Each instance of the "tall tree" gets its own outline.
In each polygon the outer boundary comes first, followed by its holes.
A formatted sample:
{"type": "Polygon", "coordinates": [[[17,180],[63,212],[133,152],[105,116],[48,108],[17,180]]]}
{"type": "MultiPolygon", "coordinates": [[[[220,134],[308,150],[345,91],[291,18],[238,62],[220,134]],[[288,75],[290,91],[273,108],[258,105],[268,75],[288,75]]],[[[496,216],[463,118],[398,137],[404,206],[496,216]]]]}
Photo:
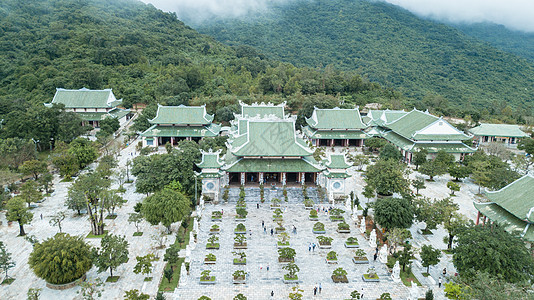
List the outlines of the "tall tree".
{"type": "Polygon", "coordinates": [[[519,237],[513,236],[500,227],[490,226],[472,226],[461,231],[458,235],[457,245],[454,249],[453,260],[455,266],[462,276],[474,276],[477,271],[485,272],[493,276],[499,277],[508,282],[517,282],[530,281],[534,275],[534,259],[522,240],[519,237]]]}
{"type": "Polygon", "coordinates": [[[427,157],[428,153],[426,149],[419,149],[413,156],[412,163],[416,165],[416,170],[418,170],[419,166],[423,164],[427,161],[427,157]]]}
{"type": "Polygon", "coordinates": [[[469,176],[470,172],[469,168],[467,166],[460,164],[458,164],[456,163],[449,166],[448,171],[451,176],[455,178],[455,181],[459,181],[461,179],[469,176]]]}
{"type": "Polygon", "coordinates": [[[419,170],[420,173],[428,176],[431,178],[428,180],[432,181],[434,180],[434,176],[438,176],[446,173],[447,171],[447,165],[435,159],[433,160],[428,160],[423,164],[422,164],[420,169],[419,170]]]}
{"type": "Polygon", "coordinates": [[[145,199],[141,208],[142,214],[149,223],[153,225],[156,225],[160,223],[166,227],[170,233],[170,225],[181,220],[190,212],[190,201],[181,193],[170,188],[166,187],[161,191],[159,191],[145,199]]]}
{"type": "Polygon", "coordinates": [[[433,248],[432,245],[423,245],[421,248],[421,253],[422,265],[427,268],[427,273],[429,272],[429,268],[431,265],[435,265],[439,263],[439,259],[441,255],[441,250],[433,248]]]}
{"type": "Polygon", "coordinates": [[[45,193],[50,193],[50,187],[53,180],[53,176],[51,173],[47,172],[40,177],[38,181],[45,190],[45,193]]]}
{"type": "Polygon", "coordinates": [[[26,235],[23,226],[30,223],[33,219],[33,215],[25,205],[24,200],[18,196],[9,200],[7,204],[7,210],[6,217],[8,221],[17,221],[19,225],[19,236],[23,236],[26,235]]]}
{"type": "Polygon", "coordinates": [[[379,155],[380,159],[391,159],[396,161],[400,161],[402,157],[401,153],[396,147],[389,143],[388,143],[380,149],[380,151],[379,155]]]}
{"type": "Polygon", "coordinates": [[[110,234],[104,236],[101,240],[101,248],[92,250],[94,263],[100,273],[109,269],[110,271],[110,276],[113,277],[113,269],[115,269],[122,264],[126,263],[128,260],[128,253],[129,255],[128,247],[129,245],[124,236],[117,236],[110,234]]]}
{"type": "Polygon", "coordinates": [[[64,211],[60,211],[55,214],[50,218],[49,223],[52,226],[58,226],[60,234],[61,232],[62,234],[62,224],[66,217],[66,212],[64,211]]]}
{"type": "Polygon", "coordinates": [[[46,172],[47,170],[47,166],[46,162],[38,160],[28,160],[23,163],[19,168],[19,170],[22,174],[27,175],[31,175],[33,176],[35,180],[38,180],[39,175],[46,172]]]}
{"type": "Polygon", "coordinates": [[[93,162],[98,156],[98,153],[92,142],[87,139],[83,138],[77,138],[71,142],[68,149],[68,153],[74,155],[78,164],[78,168],[81,169],[85,168],[89,164],[93,162]]]}
{"type": "Polygon", "coordinates": [[[36,148],[34,143],[29,139],[28,140],[17,138],[8,138],[4,139],[0,139],[0,167],[6,167],[12,170],[17,170],[19,166],[23,164],[26,160],[32,160],[36,159],[36,148]]]}
{"type": "Polygon", "coordinates": [[[27,203],[29,209],[31,203],[36,202],[42,199],[43,197],[42,193],[38,190],[38,187],[36,182],[32,180],[28,180],[23,184],[22,185],[20,189],[21,192],[19,196],[22,199],[27,203]]]}
{"type": "Polygon", "coordinates": [[[1,270],[6,273],[5,274],[5,279],[9,278],[8,273],[8,271],[14,267],[15,267],[16,263],[12,260],[11,253],[7,252],[6,246],[4,242],[0,241],[0,270],[1,270]]]}
{"type": "Polygon", "coordinates": [[[414,215],[414,209],[412,205],[408,199],[398,198],[379,198],[374,204],[373,206],[375,218],[375,221],[388,231],[394,228],[406,228],[410,227],[413,221],[414,215]]]}
{"type": "Polygon", "coordinates": [[[400,162],[392,160],[383,160],[379,159],[377,163],[368,167],[366,173],[367,177],[365,178],[366,184],[364,191],[364,195],[370,199],[376,193],[380,195],[391,195],[394,193],[404,193],[408,190],[409,182],[406,176],[406,165],[400,162]]]}

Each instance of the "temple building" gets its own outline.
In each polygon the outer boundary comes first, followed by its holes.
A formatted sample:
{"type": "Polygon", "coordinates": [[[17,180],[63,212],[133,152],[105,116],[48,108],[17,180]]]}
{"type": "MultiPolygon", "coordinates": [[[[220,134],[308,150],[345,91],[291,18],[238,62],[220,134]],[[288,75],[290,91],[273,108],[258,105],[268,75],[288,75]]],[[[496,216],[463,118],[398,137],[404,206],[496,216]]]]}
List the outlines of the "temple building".
{"type": "Polygon", "coordinates": [[[428,153],[428,159],[434,158],[438,151],[443,150],[448,153],[453,154],[456,160],[462,160],[465,155],[475,152],[477,150],[464,144],[463,141],[473,138],[457,129],[441,117],[434,116],[427,112],[423,112],[415,109],[394,120],[386,122],[379,126],[384,130],[379,134],[394,145],[401,151],[404,161],[408,163],[412,161],[413,154],[421,149],[425,149],[428,153]]]}
{"type": "Polygon", "coordinates": [[[506,145],[515,145],[519,142],[521,138],[529,137],[528,133],[523,132],[518,125],[504,124],[489,124],[483,123],[478,126],[473,128],[468,131],[474,135],[475,141],[479,144],[483,144],[493,142],[498,142],[503,143],[506,145]]]}
{"type": "Polygon", "coordinates": [[[320,109],[315,107],[312,116],[306,119],[307,126],[302,129],[304,133],[313,146],[326,146],[330,147],[339,146],[347,147],[349,146],[362,147],[365,139],[369,137],[363,130],[368,127],[362,121],[358,108],[350,109],[342,109],[338,108],[330,109],[320,109]]]}
{"type": "Polygon", "coordinates": [[[529,243],[534,242],[534,226],[530,227],[534,222],[534,188],[534,177],[528,174],[497,191],[486,193],[486,198],[490,201],[483,203],[474,202],[474,206],[478,210],[478,214],[476,224],[492,222],[497,224],[507,231],[513,234],[517,234],[525,241],[529,243]]]}
{"type": "Polygon", "coordinates": [[[347,169],[351,167],[351,164],[347,163],[345,154],[331,154],[327,161],[325,163],[326,168],[323,172],[323,179],[325,181],[320,184],[325,187],[329,199],[339,199],[344,197],[350,193],[345,180],[351,176],[347,173],[347,169]]]}
{"type": "Polygon", "coordinates": [[[44,103],[45,106],[50,107],[54,104],[63,104],[66,111],[74,112],[82,118],[82,125],[98,128],[100,121],[107,117],[117,118],[121,126],[125,124],[130,118],[130,110],[122,109],[117,106],[122,105],[122,99],[117,100],[112,91],[112,89],[96,90],[91,90],[84,88],[77,90],[72,90],[57,88],[56,93],[51,103],[44,103]]]}
{"type": "Polygon", "coordinates": [[[205,106],[163,106],[158,104],[157,116],[148,121],[153,125],[142,133],[143,141],[143,146],[162,146],[168,143],[175,145],[182,140],[189,140],[198,141],[205,137],[213,137],[218,136],[221,129],[221,125],[212,123],[214,116],[207,114],[205,106]]]}

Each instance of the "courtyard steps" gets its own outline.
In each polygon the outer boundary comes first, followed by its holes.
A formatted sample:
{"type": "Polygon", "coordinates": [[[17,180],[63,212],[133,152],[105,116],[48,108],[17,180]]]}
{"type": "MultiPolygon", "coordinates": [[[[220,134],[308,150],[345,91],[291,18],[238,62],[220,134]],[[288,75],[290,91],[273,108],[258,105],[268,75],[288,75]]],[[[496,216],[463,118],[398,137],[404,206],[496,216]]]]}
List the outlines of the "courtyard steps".
{"type": "MultiPolygon", "coordinates": [[[[305,200],[302,194],[302,188],[298,187],[287,187],[288,203],[301,203],[305,200]]],[[[273,189],[269,187],[265,187],[264,192],[265,202],[269,202],[273,199],[277,198],[284,201],[283,190],[280,186],[273,189]]],[[[260,202],[260,187],[245,187],[245,201],[248,203],[255,203],[260,202]]],[[[229,188],[229,203],[236,203],[239,198],[240,188],[236,187],[231,187],[233,188],[229,188]]],[[[307,187],[308,197],[316,203],[320,203],[318,195],[318,191],[316,187],[307,187]]]]}

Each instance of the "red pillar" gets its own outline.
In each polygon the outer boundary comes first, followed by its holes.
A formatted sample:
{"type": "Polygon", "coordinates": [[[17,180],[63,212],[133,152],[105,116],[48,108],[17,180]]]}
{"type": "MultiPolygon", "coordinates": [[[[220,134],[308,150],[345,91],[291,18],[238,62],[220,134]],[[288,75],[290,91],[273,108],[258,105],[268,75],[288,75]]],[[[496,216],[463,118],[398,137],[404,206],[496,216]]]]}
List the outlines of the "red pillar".
{"type": "Polygon", "coordinates": [[[481,214],[479,210],[477,214],[476,225],[479,225],[480,218],[481,214]]]}

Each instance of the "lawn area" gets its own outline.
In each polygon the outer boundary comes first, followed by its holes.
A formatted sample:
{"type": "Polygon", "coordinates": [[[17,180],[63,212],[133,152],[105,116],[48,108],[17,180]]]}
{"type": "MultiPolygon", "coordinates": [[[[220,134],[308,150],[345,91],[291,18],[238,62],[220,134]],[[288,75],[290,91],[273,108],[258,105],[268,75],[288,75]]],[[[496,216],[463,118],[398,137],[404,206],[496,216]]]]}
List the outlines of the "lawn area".
{"type": "MultiPolygon", "coordinates": [[[[163,278],[160,284],[158,291],[165,292],[169,292],[174,291],[178,285],[178,283],[180,276],[181,267],[182,263],[184,263],[185,258],[180,258],[178,262],[177,266],[174,271],[172,279],[170,284],[166,278],[163,278]]],[[[171,267],[167,265],[166,264],[165,269],[169,268],[171,267]]]]}
{"type": "Polygon", "coordinates": [[[94,235],[91,233],[90,233],[85,237],[88,238],[101,238],[105,236],[106,234],[107,236],[108,230],[104,230],[104,234],[100,235],[94,235]]]}
{"type": "Polygon", "coordinates": [[[418,286],[421,286],[421,284],[413,274],[411,270],[412,269],[407,269],[407,271],[405,272],[401,271],[400,273],[400,277],[404,285],[410,287],[411,285],[411,281],[415,282],[418,286]]]}

